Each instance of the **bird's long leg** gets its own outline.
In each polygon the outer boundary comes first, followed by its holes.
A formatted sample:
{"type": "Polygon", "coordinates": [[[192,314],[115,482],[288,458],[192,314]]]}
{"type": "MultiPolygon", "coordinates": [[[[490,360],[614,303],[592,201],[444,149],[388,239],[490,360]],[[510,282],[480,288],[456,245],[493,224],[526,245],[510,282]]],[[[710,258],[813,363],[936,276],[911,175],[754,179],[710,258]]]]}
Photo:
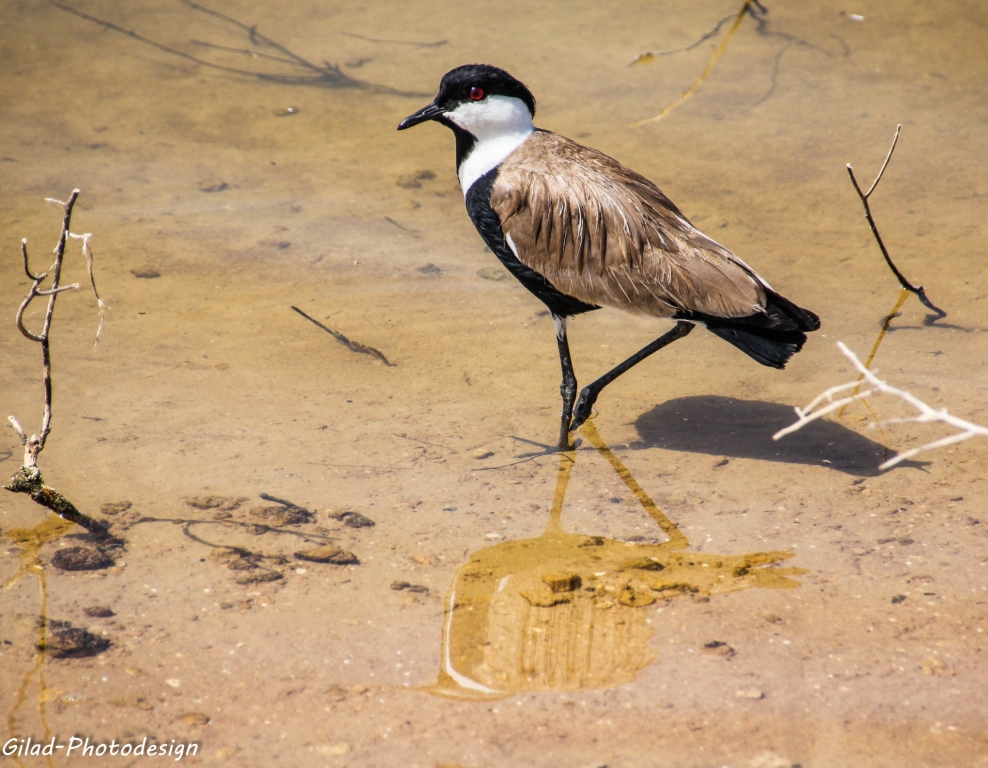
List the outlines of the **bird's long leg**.
{"type": "Polygon", "coordinates": [[[558,449],[560,451],[566,451],[571,449],[570,426],[576,394],[577,382],[571,359],[567,336],[567,322],[566,318],[553,315],[562,373],[562,380],[560,386],[560,392],[563,402],[558,449]]]}
{"type": "Polygon", "coordinates": [[[632,367],[668,344],[689,334],[694,326],[691,322],[679,321],[674,328],[633,355],[587,386],[583,388],[576,406],[573,420],[570,429],[575,430],[590,416],[591,410],[598,396],[602,389],[632,367]]]}

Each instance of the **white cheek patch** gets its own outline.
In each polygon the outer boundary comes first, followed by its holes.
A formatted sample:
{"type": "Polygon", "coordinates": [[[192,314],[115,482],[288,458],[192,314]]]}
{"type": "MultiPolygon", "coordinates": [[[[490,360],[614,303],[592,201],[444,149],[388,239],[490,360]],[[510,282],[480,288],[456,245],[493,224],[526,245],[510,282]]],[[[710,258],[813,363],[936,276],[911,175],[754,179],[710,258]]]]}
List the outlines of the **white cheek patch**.
{"type": "Polygon", "coordinates": [[[476,143],[472,151],[461,163],[458,169],[458,176],[465,196],[475,181],[497,166],[534,132],[534,126],[527,105],[515,97],[491,96],[479,102],[466,102],[453,111],[446,113],[445,117],[476,138],[476,143]]]}

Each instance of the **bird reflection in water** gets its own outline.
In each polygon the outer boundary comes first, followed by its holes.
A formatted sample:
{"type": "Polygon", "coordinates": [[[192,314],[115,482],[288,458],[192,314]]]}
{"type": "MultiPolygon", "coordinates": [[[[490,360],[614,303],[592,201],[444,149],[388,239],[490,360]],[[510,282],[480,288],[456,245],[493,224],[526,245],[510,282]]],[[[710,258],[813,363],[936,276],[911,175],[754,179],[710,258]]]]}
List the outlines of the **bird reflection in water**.
{"type": "Polygon", "coordinates": [[[668,540],[661,544],[635,543],[563,531],[561,520],[565,493],[575,461],[574,450],[561,454],[551,514],[545,531],[539,538],[508,541],[478,551],[458,570],[446,598],[439,681],[428,691],[457,698],[497,698],[519,692],[614,687],[629,683],[655,656],[647,645],[654,631],[645,606],[685,598],[699,599],[752,588],[792,589],[800,585],[793,578],[806,570],[771,566],[793,556],[791,550],[729,555],[690,552],[688,539],[660,510],[588,421],[583,426],[584,435],[616,472],[668,540]]]}

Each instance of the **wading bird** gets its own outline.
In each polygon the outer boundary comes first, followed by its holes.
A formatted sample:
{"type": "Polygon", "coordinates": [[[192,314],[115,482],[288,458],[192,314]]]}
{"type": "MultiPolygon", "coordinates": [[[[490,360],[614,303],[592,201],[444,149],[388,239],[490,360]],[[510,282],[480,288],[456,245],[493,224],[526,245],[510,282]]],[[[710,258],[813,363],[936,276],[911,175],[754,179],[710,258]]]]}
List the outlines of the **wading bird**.
{"type": "Polygon", "coordinates": [[[553,316],[562,371],[560,449],[569,446],[569,433],[586,421],[601,390],[624,372],[669,343],[688,334],[698,323],[765,366],[780,368],[806,343],[805,332],[819,329],[819,317],[779,295],[757,273],[727,249],[699,231],[653,183],[608,156],[556,134],[534,127],[535,99],[527,87],[505,71],[489,65],[471,64],[453,69],[443,77],[435,100],[399,123],[398,131],[432,120],[451,128],[455,136],[457,172],[470,217],[484,241],[508,270],[547,307],[553,316]],[[577,385],[567,339],[567,318],[604,306],[676,322],[672,329],[581,390],[574,408],[577,385]]]}

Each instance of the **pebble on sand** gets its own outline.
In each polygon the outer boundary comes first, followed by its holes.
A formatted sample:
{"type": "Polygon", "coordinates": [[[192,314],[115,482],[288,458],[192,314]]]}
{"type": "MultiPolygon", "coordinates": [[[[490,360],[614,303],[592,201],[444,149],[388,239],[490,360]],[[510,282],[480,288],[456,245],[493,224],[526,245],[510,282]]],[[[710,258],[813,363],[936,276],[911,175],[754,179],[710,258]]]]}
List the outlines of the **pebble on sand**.
{"type": "Polygon", "coordinates": [[[762,691],[755,688],[746,688],[744,689],[740,689],[736,691],[736,697],[743,699],[759,700],[764,698],[764,694],[762,691]]]}
{"type": "Polygon", "coordinates": [[[68,621],[49,620],[47,624],[48,631],[43,646],[39,643],[39,650],[46,650],[49,655],[55,658],[76,658],[94,656],[106,650],[110,644],[109,639],[97,636],[84,629],[75,627],[68,621]]]}
{"type": "Polygon", "coordinates": [[[571,592],[577,589],[581,586],[581,577],[577,574],[555,573],[546,573],[541,576],[542,581],[548,586],[553,593],[571,592]]]}
{"type": "Polygon", "coordinates": [[[283,575],[276,571],[259,570],[244,573],[235,580],[236,584],[247,585],[270,582],[282,579],[283,575]]]}
{"type": "Polygon", "coordinates": [[[192,711],[181,714],[177,719],[180,722],[190,727],[200,727],[208,724],[212,720],[209,716],[201,712],[192,711]]]}
{"type": "Polygon", "coordinates": [[[359,561],[355,554],[332,545],[326,545],[296,552],[293,554],[296,559],[314,562],[336,564],[336,565],[359,564],[359,561]]]}
{"type": "Polygon", "coordinates": [[[51,561],[53,565],[61,570],[71,571],[96,570],[106,568],[114,565],[113,559],[98,549],[76,546],[58,550],[53,556],[51,561]]]}
{"type": "Polygon", "coordinates": [[[725,642],[714,640],[703,645],[701,652],[708,655],[722,657],[730,657],[735,654],[735,650],[725,642]]]}

